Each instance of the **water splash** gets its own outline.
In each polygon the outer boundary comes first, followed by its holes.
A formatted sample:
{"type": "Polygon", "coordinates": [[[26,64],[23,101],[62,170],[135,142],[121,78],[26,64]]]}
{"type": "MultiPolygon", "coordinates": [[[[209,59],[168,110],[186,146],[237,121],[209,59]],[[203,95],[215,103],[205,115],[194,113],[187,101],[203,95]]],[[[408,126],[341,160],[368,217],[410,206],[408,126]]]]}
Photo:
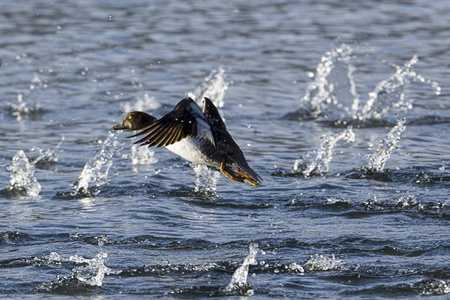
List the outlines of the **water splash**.
{"type": "Polygon", "coordinates": [[[36,288],[36,291],[41,291],[59,294],[80,294],[89,292],[89,287],[99,287],[103,285],[104,277],[107,275],[118,274],[122,273],[122,270],[114,270],[106,266],[107,253],[102,252],[96,255],[96,257],[90,259],[77,255],[70,256],[69,258],[64,258],[56,252],[51,252],[50,254],[40,258],[33,258],[33,264],[42,265],[57,265],[59,269],[67,264],[72,265],[74,264],[82,264],[82,266],[78,266],[72,269],[72,274],[69,276],[63,276],[57,275],[57,282],[46,283],[42,284],[36,288]]]}
{"type": "MultiPolygon", "coordinates": [[[[223,107],[224,103],[223,99],[229,83],[225,79],[225,72],[223,68],[219,68],[218,70],[213,70],[196,89],[193,93],[188,93],[188,96],[201,103],[204,97],[209,97],[217,108],[223,107]]],[[[211,170],[207,167],[196,164],[191,164],[195,173],[195,192],[214,192],[216,189],[217,181],[220,176],[220,172],[211,170]]]]}
{"type": "Polygon", "coordinates": [[[34,175],[35,169],[33,165],[29,161],[25,154],[23,150],[19,150],[12,159],[12,164],[9,168],[10,172],[10,180],[9,185],[6,190],[10,192],[14,195],[27,196],[35,197],[39,195],[41,188],[41,186],[34,175]]]}
{"type": "Polygon", "coordinates": [[[326,53],[317,66],[316,73],[309,76],[316,78],[307,87],[304,95],[300,102],[300,109],[296,114],[305,118],[317,118],[321,116],[333,121],[352,120],[364,121],[373,119],[378,120],[388,116],[394,111],[404,112],[413,108],[412,100],[405,99],[404,89],[407,84],[414,82],[429,84],[434,90],[436,95],[440,95],[442,89],[437,82],[426,78],[414,71],[413,67],[419,60],[417,54],[402,66],[392,66],[397,70],[390,77],[378,83],[373,91],[369,92],[366,101],[359,99],[353,76],[355,68],[350,62],[354,50],[346,44],[341,44],[340,46],[326,53]]]}
{"type": "MultiPolygon", "coordinates": [[[[71,194],[73,196],[80,194],[87,194],[89,185],[93,184],[97,187],[99,187],[107,182],[109,180],[107,178],[109,170],[112,165],[112,158],[116,150],[118,150],[118,146],[117,137],[114,133],[110,132],[106,140],[98,142],[102,145],[96,153],[86,164],[83,169],[77,181],[74,185],[74,189],[71,194]]],[[[101,191],[97,189],[93,191],[93,194],[96,195],[101,191]]]]}
{"type": "Polygon", "coordinates": [[[333,151],[338,141],[343,140],[348,143],[355,141],[355,135],[350,125],[346,130],[342,131],[337,135],[333,136],[324,135],[321,137],[322,141],[318,149],[308,152],[299,159],[295,161],[291,171],[291,173],[302,173],[305,177],[309,177],[313,173],[322,174],[328,172],[329,168],[329,164],[332,159],[333,151]]]}
{"type": "Polygon", "coordinates": [[[125,113],[128,113],[132,111],[143,111],[159,109],[160,105],[155,98],[150,96],[146,93],[145,92],[143,100],[139,98],[132,106],[129,102],[123,104],[122,107],[125,113]]]}
{"type": "Polygon", "coordinates": [[[228,286],[225,288],[225,292],[235,295],[236,294],[249,296],[253,295],[253,290],[251,286],[247,283],[247,279],[249,270],[249,265],[253,265],[257,264],[256,257],[259,250],[257,244],[250,244],[249,249],[249,254],[244,260],[241,266],[236,269],[228,286]]]}
{"type": "Polygon", "coordinates": [[[402,119],[403,120],[398,120],[396,125],[391,129],[381,141],[375,153],[369,156],[370,164],[368,170],[375,172],[382,172],[385,166],[386,161],[387,161],[395,148],[397,144],[400,139],[401,134],[406,128],[405,124],[406,120],[402,119]]]}
{"type": "Polygon", "coordinates": [[[73,262],[79,264],[85,264],[87,265],[77,267],[73,269],[73,277],[82,282],[91,286],[102,286],[103,280],[105,275],[116,274],[122,273],[120,270],[113,270],[108,267],[104,264],[107,257],[107,253],[101,253],[97,254],[97,256],[91,259],[84,258],[83,256],[76,255],[68,257],[68,261],[73,262]]]}
{"type": "Polygon", "coordinates": [[[225,79],[226,78],[224,69],[220,67],[218,70],[213,70],[196,89],[194,92],[188,93],[188,96],[200,103],[205,96],[211,99],[217,108],[221,108],[225,105],[223,99],[229,84],[225,79]]]}
{"type": "Polygon", "coordinates": [[[307,271],[329,271],[336,270],[338,271],[343,269],[344,268],[341,260],[336,259],[332,253],[331,258],[326,257],[322,255],[315,254],[315,255],[310,256],[303,265],[304,270],[307,271]]]}
{"type": "Polygon", "coordinates": [[[149,165],[154,164],[159,161],[154,156],[155,152],[148,147],[141,147],[137,145],[133,145],[131,148],[131,156],[132,164],[135,165],[149,165]]]}
{"type": "Polygon", "coordinates": [[[212,170],[205,165],[196,164],[191,162],[191,166],[195,173],[195,187],[194,191],[203,193],[214,192],[216,191],[217,182],[220,176],[220,172],[212,170]]]}
{"type": "Polygon", "coordinates": [[[43,113],[43,110],[39,103],[35,103],[31,105],[27,104],[23,99],[23,95],[22,93],[18,93],[17,98],[17,103],[8,102],[6,105],[5,110],[6,111],[10,113],[17,118],[15,119],[19,121],[25,116],[30,115],[39,114],[43,113]]]}
{"type": "Polygon", "coordinates": [[[396,109],[402,111],[406,111],[412,109],[412,99],[408,100],[405,100],[404,87],[411,82],[416,82],[429,84],[435,91],[435,95],[440,95],[441,88],[437,82],[425,78],[413,70],[413,66],[419,61],[418,56],[414,55],[411,59],[402,66],[395,66],[396,72],[387,79],[379,82],[373,91],[368,94],[368,98],[359,115],[359,119],[380,119],[390,111],[396,109]]]}
{"type": "Polygon", "coordinates": [[[337,119],[344,116],[350,115],[354,115],[357,109],[359,100],[356,93],[355,84],[353,80],[353,75],[354,68],[349,62],[351,56],[353,51],[351,47],[343,43],[341,46],[331,50],[321,57],[321,62],[316,66],[316,75],[310,74],[310,76],[315,78],[314,82],[309,83],[306,89],[305,94],[301,100],[300,105],[300,109],[306,112],[316,118],[322,115],[326,112],[327,117],[331,119],[337,119]],[[342,76],[342,73],[346,73],[346,76],[342,76]]]}
{"type": "Polygon", "coordinates": [[[34,158],[31,160],[31,164],[36,165],[43,167],[47,166],[58,161],[57,153],[65,138],[63,136],[58,144],[54,149],[48,149],[44,150],[39,147],[34,147],[29,150],[37,152],[38,156],[34,158]]]}
{"type": "Polygon", "coordinates": [[[442,280],[436,279],[432,278],[434,279],[424,279],[418,282],[410,284],[413,289],[418,291],[420,295],[426,296],[437,295],[446,295],[450,294],[450,280],[442,280]]]}

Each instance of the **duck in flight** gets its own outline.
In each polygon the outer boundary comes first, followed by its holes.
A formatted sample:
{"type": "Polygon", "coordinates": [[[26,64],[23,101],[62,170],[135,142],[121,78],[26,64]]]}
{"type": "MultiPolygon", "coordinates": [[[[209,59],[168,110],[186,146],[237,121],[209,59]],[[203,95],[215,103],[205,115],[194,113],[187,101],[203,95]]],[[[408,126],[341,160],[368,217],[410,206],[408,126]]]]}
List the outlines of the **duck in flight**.
{"type": "Polygon", "coordinates": [[[203,101],[203,110],[190,98],[185,98],[178,103],[173,110],[158,120],[154,117],[142,112],[136,111],[128,113],[123,120],[111,129],[116,130],[141,130],[136,134],[129,137],[145,136],[134,144],[163,147],[191,162],[219,168],[222,173],[230,179],[239,182],[246,182],[254,186],[260,185],[263,180],[248,164],[242,151],[230,135],[217,109],[211,100],[205,97],[203,101]]]}

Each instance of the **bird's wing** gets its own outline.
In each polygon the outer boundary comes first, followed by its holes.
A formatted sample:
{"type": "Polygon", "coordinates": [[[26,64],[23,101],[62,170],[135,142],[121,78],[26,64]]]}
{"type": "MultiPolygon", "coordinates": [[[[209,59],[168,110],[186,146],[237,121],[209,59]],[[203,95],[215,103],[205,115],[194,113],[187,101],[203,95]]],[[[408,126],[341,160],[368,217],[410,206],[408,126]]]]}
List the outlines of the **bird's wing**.
{"type": "Polygon", "coordinates": [[[207,121],[211,124],[213,129],[213,133],[217,142],[217,149],[229,159],[242,169],[245,173],[249,175],[258,182],[261,183],[263,180],[248,164],[243,152],[231,136],[227,130],[224,122],[219,113],[217,109],[211,100],[205,97],[203,101],[203,113],[207,121]]]}
{"type": "Polygon", "coordinates": [[[196,103],[190,98],[185,98],[178,103],[174,109],[174,110],[169,113],[149,126],[144,130],[132,136],[133,137],[145,135],[145,137],[135,142],[135,144],[147,145],[150,147],[155,146],[159,147],[171,145],[189,136],[205,140],[216,146],[215,140],[210,126],[203,113],[196,103]]]}

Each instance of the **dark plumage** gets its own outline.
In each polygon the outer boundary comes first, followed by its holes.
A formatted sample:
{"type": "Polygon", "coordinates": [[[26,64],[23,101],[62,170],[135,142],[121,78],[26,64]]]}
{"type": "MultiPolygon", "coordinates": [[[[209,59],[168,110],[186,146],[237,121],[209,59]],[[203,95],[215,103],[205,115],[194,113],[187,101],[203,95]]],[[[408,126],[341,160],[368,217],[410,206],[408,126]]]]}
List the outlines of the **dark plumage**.
{"type": "Polygon", "coordinates": [[[231,179],[240,182],[247,182],[257,187],[262,182],[262,178],[249,166],[242,151],[228,132],[219,112],[210,99],[205,98],[203,102],[203,110],[190,98],[185,98],[178,103],[173,110],[158,120],[146,113],[137,111],[127,114],[122,122],[113,127],[114,130],[142,130],[131,137],[145,136],[135,143],[149,146],[164,147],[190,161],[220,168],[221,172],[231,179]],[[236,167],[236,173],[230,168],[236,167]]]}

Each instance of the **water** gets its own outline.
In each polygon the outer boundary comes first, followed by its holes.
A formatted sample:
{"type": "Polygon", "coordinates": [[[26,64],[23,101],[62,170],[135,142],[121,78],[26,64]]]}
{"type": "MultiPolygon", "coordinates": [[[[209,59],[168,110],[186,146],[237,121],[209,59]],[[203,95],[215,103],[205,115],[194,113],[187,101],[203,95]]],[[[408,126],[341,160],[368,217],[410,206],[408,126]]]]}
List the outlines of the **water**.
{"type": "Polygon", "coordinates": [[[0,165],[0,292],[2,298],[89,297],[210,298],[288,298],[299,299],[336,298],[448,298],[450,293],[449,177],[450,145],[449,74],[448,70],[450,5],[444,1],[338,3],[334,1],[303,3],[283,1],[161,2],[136,1],[2,2],[0,13],[1,144],[0,165]],[[251,165],[266,181],[258,187],[231,181],[216,170],[188,163],[166,150],[133,146],[126,133],[109,132],[112,126],[131,110],[143,110],[159,117],[170,111],[179,100],[188,95],[200,101],[202,96],[212,97],[226,121],[227,128],[241,147],[251,165]]]}

